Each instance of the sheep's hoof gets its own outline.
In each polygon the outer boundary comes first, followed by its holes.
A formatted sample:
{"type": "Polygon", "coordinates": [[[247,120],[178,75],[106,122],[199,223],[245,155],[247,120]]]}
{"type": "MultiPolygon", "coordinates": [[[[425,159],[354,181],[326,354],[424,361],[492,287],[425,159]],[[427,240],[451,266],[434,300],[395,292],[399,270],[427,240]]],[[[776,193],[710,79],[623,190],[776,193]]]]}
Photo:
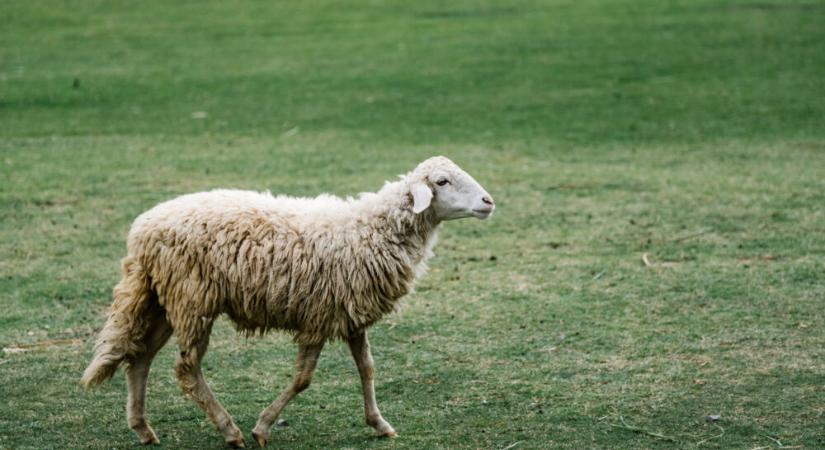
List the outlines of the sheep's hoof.
{"type": "Polygon", "coordinates": [[[379,431],[377,432],[377,436],[387,438],[396,438],[397,434],[395,430],[391,429],[389,430],[383,431],[379,431]]]}
{"type": "Polygon", "coordinates": [[[252,434],[260,448],[265,448],[268,442],[267,437],[254,431],[253,430],[252,434]]]}
{"type": "Polygon", "coordinates": [[[241,436],[240,438],[238,438],[226,441],[226,442],[230,447],[235,448],[245,448],[245,444],[244,440],[241,436]]]}
{"type": "Polygon", "coordinates": [[[144,445],[160,444],[160,442],[153,430],[149,425],[145,423],[133,427],[134,432],[136,433],[140,441],[144,445]]]}

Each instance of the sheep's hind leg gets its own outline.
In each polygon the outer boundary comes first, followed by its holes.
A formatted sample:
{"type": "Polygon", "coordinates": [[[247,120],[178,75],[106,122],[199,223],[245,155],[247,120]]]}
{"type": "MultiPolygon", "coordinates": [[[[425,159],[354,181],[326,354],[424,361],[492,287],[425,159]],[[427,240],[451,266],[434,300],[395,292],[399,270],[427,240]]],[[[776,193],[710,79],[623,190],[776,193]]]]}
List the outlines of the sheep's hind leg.
{"type": "Polygon", "coordinates": [[[158,444],[159,440],[145,417],[145,402],[147,378],[152,361],[159,350],[168,341],[172,330],[162,311],[157,311],[154,316],[143,340],[144,350],[129,361],[125,370],[127,379],[128,394],[127,401],[127,422],[129,426],[137,435],[142,444],[158,444]]]}
{"type": "MultiPolygon", "coordinates": [[[[196,333],[179,333],[178,336],[180,352],[177,357],[175,370],[182,390],[187,394],[206,412],[208,417],[222,433],[227,444],[236,448],[245,448],[243,435],[229,414],[217,400],[205,381],[201,369],[201,361],[207,350],[212,323],[210,322],[196,333]]],[[[176,334],[179,331],[176,326],[176,334]]]]}
{"type": "Polygon", "coordinates": [[[293,382],[289,387],[285,389],[273,403],[260,414],[258,422],[252,432],[253,436],[261,448],[265,447],[268,441],[272,425],[276,420],[285,406],[298,394],[306,389],[310,384],[323,344],[309,346],[303,345],[300,346],[296,362],[296,370],[293,382]]]}
{"type": "Polygon", "coordinates": [[[392,426],[383,418],[376,402],[374,387],[374,373],[375,375],[374,363],[370,348],[366,330],[363,334],[350,338],[348,342],[352,355],[358,369],[362,384],[365,409],[365,418],[368,425],[375,429],[378,436],[392,437],[396,437],[396,433],[392,426]]]}

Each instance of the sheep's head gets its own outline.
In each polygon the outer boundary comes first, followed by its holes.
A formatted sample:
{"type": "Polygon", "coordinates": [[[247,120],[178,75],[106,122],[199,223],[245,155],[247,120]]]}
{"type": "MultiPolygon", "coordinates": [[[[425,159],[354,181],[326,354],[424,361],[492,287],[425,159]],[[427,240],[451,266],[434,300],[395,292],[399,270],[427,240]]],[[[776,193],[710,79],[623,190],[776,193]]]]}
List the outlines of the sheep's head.
{"type": "Polygon", "coordinates": [[[449,220],[470,217],[485,219],[489,217],[495,208],[493,199],[485,189],[468,174],[447,158],[438,156],[428,159],[421,163],[412,173],[412,181],[410,189],[413,199],[413,211],[417,214],[431,208],[437,220],[449,220]]]}

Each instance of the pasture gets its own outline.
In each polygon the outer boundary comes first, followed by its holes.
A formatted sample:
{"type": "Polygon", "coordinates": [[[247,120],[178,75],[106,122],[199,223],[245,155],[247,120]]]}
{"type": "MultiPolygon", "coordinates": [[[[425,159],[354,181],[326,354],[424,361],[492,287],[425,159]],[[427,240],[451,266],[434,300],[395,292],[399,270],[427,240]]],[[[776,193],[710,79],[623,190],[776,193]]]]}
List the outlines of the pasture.
{"type": "MultiPolygon", "coordinates": [[[[498,208],[491,220],[444,223],[428,274],[397,311],[371,329],[379,406],[400,435],[394,440],[375,439],[363,422],[359,377],[344,344],[327,345],[311,387],[284,410],[287,427],[274,427],[269,448],[481,449],[596,448],[817,449],[825,445],[825,4],[811,0],[584,0],[512,1],[202,2],[8,1],[0,5],[0,387],[0,449],[141,448],[125,421],[126,388],[121,372],[111,383],[86,393],[77,384],[109,305],[131,220],[158,202],[188,192],[227,186],[300,195],[372,191],[432,154],[448,155],[494,195],[498,208]]],[[[291,379],[295,347],[284,334],[244,339],[223,319],[216,326],[204,365],[207,381],[255,448],[249,433],[261,411],[291,379]]],[[[173,373],[174,341],[161,351],[150,376],[147,412],[164,448],[222,448],[222,438],[194,403],[182,396],[173,373]]]]}

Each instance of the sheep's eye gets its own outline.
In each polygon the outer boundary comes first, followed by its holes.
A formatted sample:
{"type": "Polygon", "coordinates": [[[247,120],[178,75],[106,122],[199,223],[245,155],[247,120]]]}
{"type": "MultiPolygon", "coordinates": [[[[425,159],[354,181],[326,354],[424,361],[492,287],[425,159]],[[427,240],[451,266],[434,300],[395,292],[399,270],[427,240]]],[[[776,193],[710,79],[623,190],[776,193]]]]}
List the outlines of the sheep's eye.
{"type": "Polygon", "coordinates": [[[446,179],[442,179],[438,181],[435,183],[439,186],[443,186],[450,183],[450,181],[446,179]]]}

